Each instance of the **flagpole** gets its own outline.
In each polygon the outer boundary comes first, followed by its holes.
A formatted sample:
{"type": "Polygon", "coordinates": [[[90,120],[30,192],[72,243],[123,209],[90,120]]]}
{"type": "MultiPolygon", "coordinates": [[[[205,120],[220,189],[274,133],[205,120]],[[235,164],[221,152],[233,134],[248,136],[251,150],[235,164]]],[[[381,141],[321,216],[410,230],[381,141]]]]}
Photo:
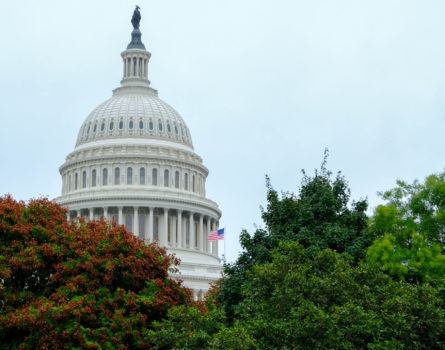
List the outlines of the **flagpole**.
{"type": "MultiPolygon", "coordinates": [[[[226,254],[225,256],[226,252],[226,233],[225,231],[224,233],[224,259],[226,259],[226,254]]],[[[225,226],[225,230],[226,232],[226,227],[225,226]]]]}

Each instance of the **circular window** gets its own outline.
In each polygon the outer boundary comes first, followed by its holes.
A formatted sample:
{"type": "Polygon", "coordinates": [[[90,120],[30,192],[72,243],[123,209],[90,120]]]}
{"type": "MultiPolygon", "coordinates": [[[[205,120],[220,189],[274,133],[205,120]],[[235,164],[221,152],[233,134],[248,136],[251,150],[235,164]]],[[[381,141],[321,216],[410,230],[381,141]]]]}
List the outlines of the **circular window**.
{"type": "Polygon", "coordinates": [[[101,126],[101,131],[104,131],[105,127],[105,123],[102,123],[101,126]]]}
{"type": "Polygon", "coordinates": [[[123,122],[122,119],[119,123],[119,129],[123,129],[123,122]]]}
{"type": "Polygon", "coordinates": [[[142,119],[139,123],[139,129],[143,129],[143,122],[142,119]]]}
{"type": "Polygon", "coordinates": [[[129,124],[129,129],[133,129],[133,121],[130,121],[129,124]]]}
{"type": "Polygon", "coordinates": [[[95,124],[93,130],[93,132],[96,132],[97,128],[97,124],[95,124]]]}
{"type": "Polygon", "coordinates": [[[153,123],[151,120],[149,123],[149,129],[152,130],[153,130],[153,123]]]}
{"type": "Polygon", "coordinates": [[[112,122],[111,120],[109,127],[110,130],[113,130],[114,126],[113,120],[112,122]]]}

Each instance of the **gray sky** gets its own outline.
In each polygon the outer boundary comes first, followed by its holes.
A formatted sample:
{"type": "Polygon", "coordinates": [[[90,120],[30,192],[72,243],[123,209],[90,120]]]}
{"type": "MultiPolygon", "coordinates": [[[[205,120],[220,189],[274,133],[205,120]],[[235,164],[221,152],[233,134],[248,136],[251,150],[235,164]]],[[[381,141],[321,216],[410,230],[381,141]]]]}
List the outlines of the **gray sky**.
{"type": "MultiPolygon", "coordinates": [[[[152,54],[149,77],[161,97],[181,113],[192,133],[195,149],[210,170],[207,185],[208,197],[218,202],[223,212],[222,225],[226,227],[226,256],[232,261],[239,251],[238,236],[243,227],[252,232],[254,224],[261,225],[259,205],[265,202],[264,174],[270,174],[275,189],[295,191],[300,183],[302,167],[310,171],[320,165],[324,148],[328,147],[331,153],[328,166],[333,171],[341,170],[350,182],[353,198],[368,197],[372,207],[380,202],[375,192],[391,188],[397,178],[413,180],[444,169],[445,91],[444,1],[342,0],[331,1],[175,0],[154,2],[141,0],[143,42],[152,54]]],[[[0,194],[10,193],[21,200],[43,195],[53,198],[60,194],[61,183],[58,168],[73,149],[80,125],[92,109],[111,95],[111,90],[119,85],[122,71],[120,53],[129,42],[134,1],[76,1],[0,1],[0,41],[2,45],[0,60],[0,194]]]]}

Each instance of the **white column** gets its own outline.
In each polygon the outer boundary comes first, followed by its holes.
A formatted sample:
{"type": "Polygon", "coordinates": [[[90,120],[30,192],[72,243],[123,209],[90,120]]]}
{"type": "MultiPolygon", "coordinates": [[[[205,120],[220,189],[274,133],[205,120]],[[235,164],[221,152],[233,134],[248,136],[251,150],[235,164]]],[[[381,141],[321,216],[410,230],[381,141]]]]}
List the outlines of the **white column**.
{"type": "Polygon", "coordinates": [[[148,224],[148,228],[146,234],[147,235],[148,233],[148,238],[146,235],[146,238],[150,243],[153,242],[153,235],[154,229],[153,225],[154,219],[153,221],[154,208],[152,207],[149,208],[148,224]]]}
{"type": "Polygon", "coordinates": [[[104,207],[103,210],[103,214],[104,212],[103,216],[105,220],[108,220],[108,207],[104,207]]]}
{"type": "MultiPolygon", "coordinates": [[[[219,241],[217,240],[215,241],[214,242],[214,256],[215,254],[218,258],[219,254],[218,256],[219,241]]],[[[215,222],[215,230],[217,230],[219,225],[219,223],[217,222],[215,222]]]]}
{"type": "Polygon", "coordinates": [[[178,239],[177,246],[181,248],[184,247],[182,233],[182,211],[180,210],[178,210],[177,225],[177,235],[178,239]]]}
{"type": "Polygon", "coordinates": [[[135,236],[139,237],[139,209],[138,207],[134,207],[133,220],[133,232],[135,236]]]}
{"type": "MultiPolygon", "coordinates": [[[[211,243],[212,249],[212,253],[213,255],[217,255],[217,247],[218,241],[212,241],[211,243]]],[[[212,218],[211,229],[212,231],[216,229],[216,223],[212,218]]]]}
{"type": "Polygon", "coordinates": [[[66,214],[66,220],[69,221],[70,221],[70,212],[69,210],[66,214]]]}
{"type": "Polygon", "coordinates": [[[174,247],[178,246],[177,245],[177,228],[176,230],[177,224],[177,217],[174,215],[172,215],[171,218],[171,224],[172,240],[171,245],[174,247]]]}
{"type": "Polygon", "coordinates": [[[203,216],[201,213],[199,216],[198,239],[198,248],[200,251],[204,251],[204,239],[203,220],[203,216]]]}
{"type": "Polygon", "coordinates": [[[160,235],[160,240],[159,238],[160,244],[163,248],[164,247],[167,245],[168,235],[168,209],[166,208],[164,208],[163,223],[163,229],[160,235]]]}
{"type": "Polygon", "coordinates": [[[94,219],[94,208],[89,208],[89,221],[93,221],[94,219]]]}
{"type": "Polygon", "coordinates": [[[123,224],[123,207],[118,207],[118,224],[121,225],[123,224]]]}
{"type": "Polygon", "coordinates": [[[191,211],[189,215],[190,225],[190,242],[189,240],[190,245],[190,249],[195,249],[195,229],[193,213],[191,211]]]}
{"type": "Polygon", "coordinates": [[[206,252],[210,252],[210,243],[207,238],[210,232],[210,220],[211,220],[208,216],[207,221],[206,229],[205,240],[205,246],[206,252]]]}

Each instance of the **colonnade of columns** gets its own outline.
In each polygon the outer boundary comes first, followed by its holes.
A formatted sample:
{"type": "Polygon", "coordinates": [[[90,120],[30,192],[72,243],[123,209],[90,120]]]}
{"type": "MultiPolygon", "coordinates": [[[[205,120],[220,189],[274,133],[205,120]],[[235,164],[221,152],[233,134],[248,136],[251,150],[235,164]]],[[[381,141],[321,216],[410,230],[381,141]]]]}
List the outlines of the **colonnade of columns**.
{"type": "Polygon", "coordinates": [[[72,210],[67,214],[69,219],[73,219],[77,217],[83,217],[88,220],[94,220],[102,217],[110,221],[114,221],[121,225],[125,225],[128,230],[148,242],[156,241],[162,246],[176,248],[181,248],[190,249],[213,254],[218,256],[218,246],[217,241],[208,242],[207,238],[208,234],[217,228],[217,220],[204,214],[176,209],[152,207],[122,206],[111,206],[109,207],[101,207],[83,208],[79,210],[72,210]]]}
{"type": "Polygon", "coordinates": [[[134,77],[143,78],[147,78],[148,76],[147,72],[149,57],[135,56],[131,56],[129,57],[127,56],[123,58],[124,64],[124,78],[134,77]]]}

